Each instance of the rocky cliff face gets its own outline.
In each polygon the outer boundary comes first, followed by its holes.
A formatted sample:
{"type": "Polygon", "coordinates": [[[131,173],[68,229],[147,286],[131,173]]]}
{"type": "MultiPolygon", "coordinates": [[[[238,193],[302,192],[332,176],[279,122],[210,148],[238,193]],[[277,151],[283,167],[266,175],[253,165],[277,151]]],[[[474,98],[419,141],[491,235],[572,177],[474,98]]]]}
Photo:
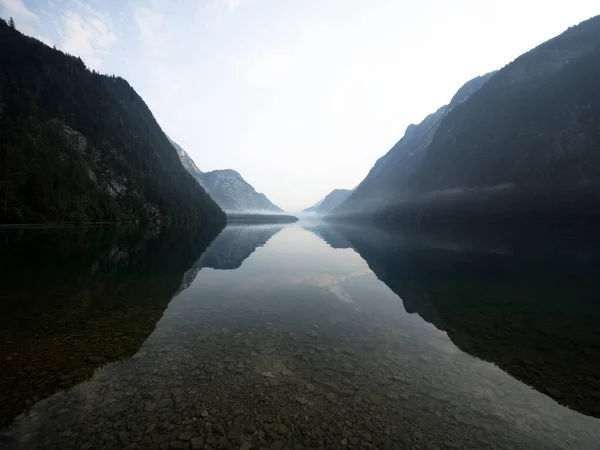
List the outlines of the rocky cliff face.
{"type": "Polygon", "coordinates": [[[334,212],[341,215],[375,215],[388,221],[403,217],[499,216],[506,217],[560,217],[578,215],[600,215],[600,96],[600,16],[572,28],[518,58],[497,72],[471,81],[461,88],[447,107],[443,107],[418,125],[409,127],[404,137],[388,154],[381,158],[353,195],[334,212]]]}
{"type": "Polygon", "coordinates": [[[197,167],[195,163],[183,148],[175,142],[168,136],[166,137],[176,150],[179,157],[183,166],[190,175],[192,175],[201,186],[205,188],[203,179],[204,173],[197,167]]]}
{"type": "Polygon", "coordinates": [[[258,192],[248,183],[243,178],[239,173],[231,169],[210,171],[204,174],[205,185],[213,198],[225,211],[240,212],[246,211],[251,212],[283,212],[280,208],[275,205],[263,194],[258,192]]]}
{"type": "Polygon", "coordinates": [[[353,190],[341,189],[336,189],[331,192],[325,197],[313,206],[302,211],[306,213],[312,212],[321,214],[325,214],[335,208],[342,203],[349,197],[353,190]]]}
{"type": "Polygon", "coordinates": [[[256,191],[253,186],[246,182],[238,172],[232,169],[218,170],[207,172],[200,171],[189,155],[176,143],[169,138],[169,140],[175,148],[184,167],[210,195],[215,202],[224,210],[230,212],[268,212],[272,213],[283,212],[280,208],[275,205],[263,194],[256,191]]]}

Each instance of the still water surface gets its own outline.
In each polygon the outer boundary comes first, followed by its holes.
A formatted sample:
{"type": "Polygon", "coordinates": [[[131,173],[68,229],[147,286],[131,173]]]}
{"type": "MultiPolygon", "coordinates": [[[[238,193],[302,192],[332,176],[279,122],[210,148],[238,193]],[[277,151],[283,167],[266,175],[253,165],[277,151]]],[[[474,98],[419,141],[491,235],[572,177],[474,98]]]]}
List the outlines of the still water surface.
{"type": "Polygon", "coordinates": [[[2,233],[2,278],[0,297],[0,448],[97,449],[198,449],[463,448],[600,449],[600,301],[598,244],[574,234],[517,227],[499,232],[451,228],[393,233],[373,229],[300,223],[286,226],[230,226],[215,236],[171,234],[143,236],[112,230],[23,231],[2,233]]]}

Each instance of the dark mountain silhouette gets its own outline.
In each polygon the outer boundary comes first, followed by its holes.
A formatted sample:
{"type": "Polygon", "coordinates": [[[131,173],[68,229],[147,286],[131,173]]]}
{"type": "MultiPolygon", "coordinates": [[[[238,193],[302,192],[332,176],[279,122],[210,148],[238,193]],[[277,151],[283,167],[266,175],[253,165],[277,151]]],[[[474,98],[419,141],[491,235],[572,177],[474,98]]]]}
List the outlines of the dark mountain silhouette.
{"type": "Polygon", "coordinates": [[[421,123],[409,125],[403,138],[383,156],[377,161],[366,177],[356,188],[346,201],[334,210],[335,214],[373,213],[388,207],[396,206],[398,195],[405,188],[411,177],[422,162],[431,141],[442,121],[454,108],[465,101],[491,78],[494,73],[490,73],[481,77],[474,78],[459,89],[448,105],[444,105],[434,113],[427,116],[421,123]]]}
{"type": "Polygon", "coordinates": [[[145,103],[125,80],[88,70],[81,59],[65,54],[19,32],[0,20],[0,222],[79,222],[102,221],[141,222],[197,227],[226,221],[224,213],[184,169],[176,153],[145,103]]]}
{"type": "Polygon", "coordinates": [[[600,16],[588,20],[523,55],[494,74],[476,82],[478,89],[471,89],[450,109],[441,109],[416,127],[409,127],[405,136],[394,151],[382,158],[352,196],[334,212],[341,215],[369,213],[387,221],[410,217],[426,218],[499,216],[504,217],[559,217],[579,215],[598,215],[600,211],[600,73],[600,16]]]}
{"type": "Polygon", "coordinates": [[[90,377],[96,368],[111,361],[131,357],[151,333],[174,294],[180,290],[184,280],[184,275],[218,233],[218,228],[202,234],[170,231],[146,236],[138,230],[104,230],[96,228],[82,231],[74,228],[2,232],[0,236],[0,270],[3,274],[0,283],[0,426],[4,426],[28,406],[60,390],[68,388],[90,377]]]}
{"type": "Polygon", "coordinates": [[[378,213],[386,208],[397,206],[398,197],[405,189],[412,176],[422,162],[435,133],[443,120],[457,106],[466,100],[492,77],[492,73],[468,81],[454,96],[450,103],[439,108],[436,112],[429,115],[419,124],[411,124],[407,129],[403,138],[382,157],[378,160],[367,176],[346,199],[333,209],[333,213],[339,215],[370,214],[378,213]]]}
{"type": "Polygon", "coordinates": [[[596,281],[600,275],[600,240],[595,236],[595,226],[565,223],[554,225],[519,222],[501,227],[470,227],[462,223],[448,223],[408,229],[395,233],[380,230],[339,225],[334,228],[348,240],[377,276],[401,298],[407,312],[419,314],[422,318],[448,333],[451,340],[461,349],[479,358],[492,362],[513,376],[562,403],[585,414],[600,417],[600,363],[594,355],[600,346],[600,333],[596,325],[600,319],[599,289],[596,281]]]}
{"type": "Polygon", "coordinates": [[[302,211],[306,213],[311,212],[322,214],[326,214],[346,200],[353,191],[345,189],[335,189],[316,204],[302,211]]]}

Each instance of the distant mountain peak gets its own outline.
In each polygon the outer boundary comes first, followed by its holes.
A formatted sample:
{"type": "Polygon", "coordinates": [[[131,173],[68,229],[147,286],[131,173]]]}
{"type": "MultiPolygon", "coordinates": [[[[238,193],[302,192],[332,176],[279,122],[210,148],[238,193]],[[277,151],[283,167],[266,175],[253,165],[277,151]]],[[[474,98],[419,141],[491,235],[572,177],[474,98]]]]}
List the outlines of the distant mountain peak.
{"type": "Polygon", "coordinates": [[[354,190],[342,189],[334,189],[326,196],[321,200],[314,205],[302,211],[306,213],[311,212],[322,214],[325,214],[335,208],[347,199],[354,190]]]}
{"type": "Polygon", "coordinates": [[[200,171],[189,155],[179,145],[169,138],[169,140],[177,152],[184,167],[210,195],[223,210],[231,212],[283,212],[280,208],[273,204],[265,195],[256,191],[254,187],[245,180],[240,173],[233,169],[220,169],[207,172],[200,171]]]}
{"type": "Polygon", "coordinates": [[[242,178],[243,178],[239,172],[233,169],[216,169],[210,172],[214,174],[219,174],[232,176],[236,176],[242,178]]]}

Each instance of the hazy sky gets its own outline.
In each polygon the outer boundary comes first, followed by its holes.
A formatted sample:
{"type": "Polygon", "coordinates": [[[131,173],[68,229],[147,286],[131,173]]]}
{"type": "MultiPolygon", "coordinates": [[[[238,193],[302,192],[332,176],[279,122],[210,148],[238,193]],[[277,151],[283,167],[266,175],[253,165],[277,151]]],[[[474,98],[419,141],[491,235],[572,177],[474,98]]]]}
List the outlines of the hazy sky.
{"type": "Polygon", "coordinates": [[[91,0],[0,0],[1,17],[13,16],[19,29],[67,52],[80,56],[90,68],[124,77],[146,101],[164,131],[188,152],[202,171],[231,167],[283,209],[294,212],[309,206],[335,188],[351,188],[360,182],[378,158],[403,136],[405,128],[449,101],[456,90],[469,79],[500,67],[527,50],[583,20],[600,13],[598,0],[506,0],[502,1],[466,0],[91,0]]]}

